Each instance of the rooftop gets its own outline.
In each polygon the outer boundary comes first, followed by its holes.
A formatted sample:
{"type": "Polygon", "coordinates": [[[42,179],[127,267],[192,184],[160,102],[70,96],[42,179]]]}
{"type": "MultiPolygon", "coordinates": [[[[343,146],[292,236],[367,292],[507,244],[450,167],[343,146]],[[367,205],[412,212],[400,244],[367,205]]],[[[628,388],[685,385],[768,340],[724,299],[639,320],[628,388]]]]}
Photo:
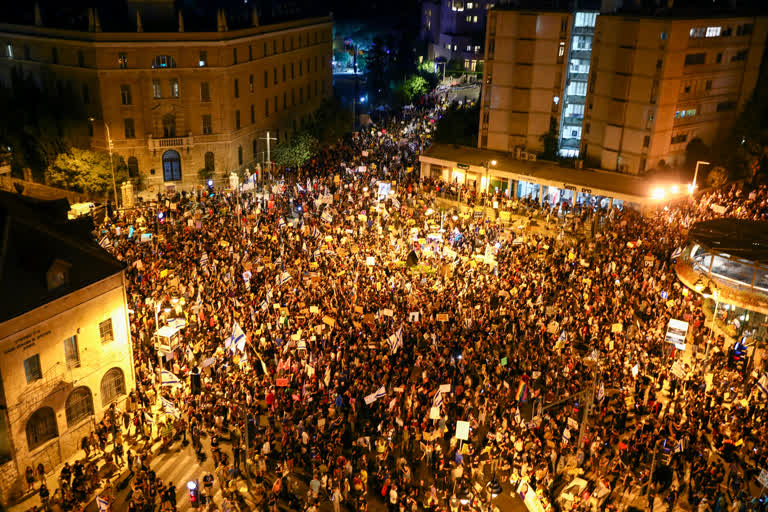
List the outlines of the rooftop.
{"type": "Polygon", "coordinates": [[[759,263],[763,265],[768,265],[768,221],[754,221],[742,219],[726,218],[719,218],[694,224],[689,233],[690,239],[708,248],[719,252],[728,254],[734,257],[759,263]]]}
{"type": "Polygon", "coordinates": [[[0,323],[9,320],[122,271],[124,265],[99,246],[92,238],[87,229],[82,229],[82,223],[68,223],[66,201],[36,201],[9,192],[0,192],[0,291],[0,323]]]}
{"type": "Polygon", "coordinates": [[[487,161],[496,160],[497,164],[491,170],[510,173],[529,178],[533,182],[537,182],[562,186],[566,184],[583,188],[591,189],[594,194],[616,197],[621,194],[631,200],[640,201],[649,199],[653,188],[659,184],[649,178],[598,170],[563,167],[553,162],[521,160],[516,159],[514,154],[498,151],[479,149],[474,147],[443,144],[433,144],[421,157],[430,158],[484,168],[487,161]]]}

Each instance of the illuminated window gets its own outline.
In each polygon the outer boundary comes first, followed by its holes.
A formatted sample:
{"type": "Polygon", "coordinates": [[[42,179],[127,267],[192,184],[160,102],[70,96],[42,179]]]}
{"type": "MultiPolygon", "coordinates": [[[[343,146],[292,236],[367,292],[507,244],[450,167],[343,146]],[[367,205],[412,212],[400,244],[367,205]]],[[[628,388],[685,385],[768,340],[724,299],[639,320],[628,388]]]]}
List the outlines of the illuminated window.
{"type": "Polygon", "coordinates": [[[155,56],[152,63],[152,68],[176,68],[176,63],[174,58],[170,56],[166,55],[155,56]]]}
{"type": "Polygon", "coordinates": [[[716,37],[720,36],[721,32],[721,27],[719,26],[715,26],[717,27],[707,27],[705,37],[716,37]]]}
{"type": "Polygon", "coordinates": [[[558,57],[563,57],[565,52],[565,42],[561,41],[559,44],[558,51],[558,57]]]}

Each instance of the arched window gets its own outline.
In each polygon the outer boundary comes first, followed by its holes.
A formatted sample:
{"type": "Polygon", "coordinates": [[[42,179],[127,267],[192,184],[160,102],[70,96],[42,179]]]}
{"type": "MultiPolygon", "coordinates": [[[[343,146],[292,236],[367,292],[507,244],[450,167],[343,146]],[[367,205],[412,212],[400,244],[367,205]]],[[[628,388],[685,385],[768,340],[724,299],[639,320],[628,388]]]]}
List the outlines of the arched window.
{"type": "Polygon", "coordinates": [[[253,139],[252,145],[253,157],[255,159],[257,159],[258,153],[258,139],[253,139]]]}
{"type": "Polygon", "coordinates": [[[238,163],[239,165],[243,165],[243,150],[242,146],[238,146],[238,163]]]}
{"type": "Polygon", "coordinates": [[[204,156],[205,169],[211,172],[215,171],[215,162],[214,153],[212,152],[206,152],[204,156]]]}
{"type": "Polygon", "coordinates": [[[66,401],[66,415],[68,427],[72,427],[84,419],[94,414],[93,402],[92,395],[89,388],[83,386],[74,389],[69,395],[66,401]]]}
{"type": "Polygon", "coordinates": [[[170,113],[163,116],[162,118],[163,136],[167,138],[176,136],[176,118],[174,114],[170,113]]]}
{"type": "Polygon", "coordinates": [[[152,68],[175,68],[176,64],[175,60],[172,56],[164,55],[154,56],[152,63],[152,68]]]}
{"type": "Polygon", "coordinates": [[[58,437],[58,432],[55,414],[52,408],[48,407],[43,407],[34,412],[27,421],[26,430],[28,445],[28,449],[31,451],[52,439],[58,437]]]}
{"type": "Polygon", "coordinates": [[[164,153],[162,157],[164,181],[181,181],[181,165],[179,153],[173,150],[169,150],[164,153]]]}
{"type": "Polygon", "coordinates": [[[139,176],[139,168],[138,161],[136,157],[129,157],[127,161],[127,165],[129,174],[129,177],[133,178],[139,176]]]}
{"type": "Polygon", "coordinates": [[[105,407],[119,397],[126,394],[124,375],[122,369],[115,367],[107,371],[101,382],[101,390],[102,406],[105,407]]]}

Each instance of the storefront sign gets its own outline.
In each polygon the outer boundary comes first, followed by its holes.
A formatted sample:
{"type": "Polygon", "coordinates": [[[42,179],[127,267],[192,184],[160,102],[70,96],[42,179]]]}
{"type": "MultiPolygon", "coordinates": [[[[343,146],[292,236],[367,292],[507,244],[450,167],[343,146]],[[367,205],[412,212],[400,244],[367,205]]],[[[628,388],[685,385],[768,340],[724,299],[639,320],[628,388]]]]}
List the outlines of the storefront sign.
{"type": "Polygon", "coordinates": [[[572,185],[563,184],[563,186],[562,188],[566,190],[570,190],[575,192],[577,191],[577,187],[572,185]]]}
{"type": "Polygon", "coordinates": [[[467,170],[470,168],[469,164],[457,163],[456,167],[460,169],[467,170]]]}

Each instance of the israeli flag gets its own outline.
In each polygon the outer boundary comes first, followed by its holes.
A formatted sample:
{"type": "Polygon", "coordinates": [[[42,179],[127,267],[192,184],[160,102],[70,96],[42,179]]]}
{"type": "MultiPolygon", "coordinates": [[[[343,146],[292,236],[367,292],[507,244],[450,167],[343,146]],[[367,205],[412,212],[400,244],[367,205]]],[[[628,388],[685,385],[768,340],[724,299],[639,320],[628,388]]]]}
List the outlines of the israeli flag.
{"type": "Polygon", "coordinates": [[[401,205],[399,201],[395,196],[391,197],[392,204],[396,209],[400,209],[401,207],[401,205]]]}
{"type": "Polygon", "coordinates": [[[396,332],[389,337],[388,343],[391,349],[391,354],[396,354],[398,349],[402,348],[403,344],[403,336],[402,332],[403,328],[402,329],[402,325],[396,332]]]}
{"type": "Polygon", "coordinates": [[[244,333],[241,328],[236,321],[233,328],[233,332],[228,347],[229,348],[234,351],[234,347],[243,353],[245,345],[246,338],[244,333]]]}
{"type": "Polygon", "coordinates": [[[332,223],[333,219],[332,217],[328,211],[324,211],[321,217],[322,220],[327,223],[332,223]]]}
{"type": "Polygon", "coordinates": [[[318,227],[316,225],[313,229],[312,234],[312,238],[315,239],[319,238],[321,235],[320,231],[316,228],[318,227]]]}
{"type": "Polygon", "coordinates": [[[383,398],[385,395],[386,397],[386,388],[385,386],[381,386],[374,394],[377,400],[378,399],[383,398]]]}
{"type": "Polygon", "coordinates": [[[110,239],[106,236],[104,236],[99,242],[99,244],[102,248],[107,249],[112,247],[112,244],[110,239]]]}
{"type": "Polygon", "coordinates": [[[206,269],[208,265],[208,257],[207,253],[203,253],[203,254],[200,259],[200,264],[203,269],[206,269]]]}
{"type": "Polygon", "coordinates": [[[764,394],[768,396],[768,373],[763,373],[756,385],[757,385],[758,389],[764,394]]]}
{"type": "Polygon", "coordinates": [[[571,435],[570,430],[566,427],[563,432],[562,436],[562,440],[565,445],[571,441],[571,435]]]}
{"type": "Polygon", "coordinates": [[[675,454],[676,453],[680,453],[684,451],[685,449],[685,442],[684,438],[681,438],[676,445],[674,449],[675,454]]]}
{"type": "Polygon", "coordinates": [[[96,500],[97,507],[99,512],[107,512],[109,509],[109,501],[106,499],[101,497],[97,497],[96,500]]]}
{"type": "Polygon", "coordinates": [[[180,418],[181,414],[178,408],[169,400],[161,396],[161,403],[164,410],[167,414],[171,414],[176,418],[180,418]]]}
{"type": "Polygon", "coordinates": [[[166,386],[181,385],[181,380],[171,372],[166,370],[162,370],[160,375],[161,379],[161,386],[166,386]]]}
{"type": "Polygon", "coordinates": [[[280,276],[279,280],[279,284],[282,285],[286,283],[292,279],[291,275],[287,272],[283,272],[280,276]]]}
{"type": "Polygon", "coordinates": [[[260,306],[263,311],[267,310],[268,306],[267,301],[265,300],[263,300],[260,306]]]}
{"type": "Polygon", "coordinates": [[[281,228],[285,227],[286,223],[284,218],[282,217],[280,217],[278,224],[279,228],[281,228]]]}
{"type": "Polygon", "coordinates": [[[598,403],[602,404],[605,398],[605,393],[604,386],[603,382],[601,382],[597,392],[597,394],[596,398],[598,403]]]}
{"type": "Polygon", "coordinates": [[[442,392],[438,389],[433,399],[432,407],[435,407],[440,408],[443,404],[442,392]]]}
{"type": "Polygon", "coordinates": [[[680,257],[683,251],[682,247],[677,247],[679,248],[675,249],[671,255],[671,259],[676,259],[680,257]]]}

